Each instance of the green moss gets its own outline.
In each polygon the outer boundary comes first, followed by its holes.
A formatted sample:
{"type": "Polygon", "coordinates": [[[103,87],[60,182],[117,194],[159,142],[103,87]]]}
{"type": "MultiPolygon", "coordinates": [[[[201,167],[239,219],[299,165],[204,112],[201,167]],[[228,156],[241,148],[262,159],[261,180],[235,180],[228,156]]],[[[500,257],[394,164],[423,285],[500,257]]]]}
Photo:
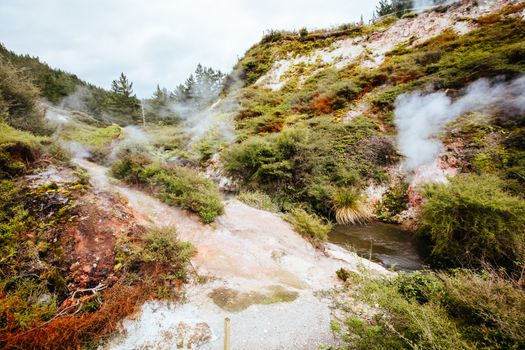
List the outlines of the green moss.
{"type": "Polygon", "coordinates": [[[292,302],[300,295],[295,291],[290,291],[278,285],[266,287],[268,293],[257,292],[259,291],[241,292],[227,288],[218,288],[212,291],[209,295],[216,305],[229,312],[239,312],[255,304],[261,304],[266,305],[284,302],[292,302]]]}

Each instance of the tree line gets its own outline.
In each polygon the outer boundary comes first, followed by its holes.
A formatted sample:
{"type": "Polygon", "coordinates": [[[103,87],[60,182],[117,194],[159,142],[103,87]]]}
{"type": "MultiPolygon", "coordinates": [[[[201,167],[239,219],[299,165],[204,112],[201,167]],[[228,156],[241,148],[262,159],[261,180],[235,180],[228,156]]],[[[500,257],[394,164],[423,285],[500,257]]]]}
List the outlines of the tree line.
{"type": "MultiPolygon", "coordinates": [[[[151,97],[143,101],[146,116],[149,120],[153,120],[171,118],[177,118],[179,113],[172,107],[175,105],[183,106],[185,110],[198,110],[207,106],[215,100],[222,90],[225,74],[219,70],[215,70],[198,64],[194,72],[187,78],[183,84],[179,84],[173,91],[157,86],[151,97]]],[[[129,81],[125,74],[121,73],[120,77],[112,82],[109,106],[113,112],[119,112],[127,113],[138,118],[141,113],[141,103],[133,92],[133,83],[129,81]]]]}

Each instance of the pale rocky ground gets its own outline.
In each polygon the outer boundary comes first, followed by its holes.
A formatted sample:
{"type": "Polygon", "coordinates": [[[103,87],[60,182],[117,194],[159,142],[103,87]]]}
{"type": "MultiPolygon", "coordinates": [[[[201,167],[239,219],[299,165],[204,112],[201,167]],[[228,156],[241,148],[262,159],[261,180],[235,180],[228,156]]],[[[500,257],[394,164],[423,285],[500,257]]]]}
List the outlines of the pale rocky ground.
{"type": "MultiPolygon", "coordinates": [[[[506,5],[520,2],[515,0],[468,0],[462,2],[451,10],[443,13],[435,11],[426,11],[413,18],[401,19],[385,30],[369,35],[365,35],[336,41],[328,47],[316,50],[307,55],[293,57],[291,52],[288,57],[275,61],[271,70],[260,78],[256,84],[277,91],[287,83],[287,72],[294,72],[300,64],[312,67],[318,67],[332,66],[336,68],[342,68],[352,64],[357,64],[364,68],[375,68],[382,64],[386,54],[400,44],[407,44],[408,47],[412,47],[440,34],[447,29],[451,29],[460,35],[465,34],[476,28],[475,19],[483,15],[496,11],[506,5]]],[[[308,75],[313,75],[319,71],[316,69],[310,69],[308,75]]],[[[303,81],[307,76],[302,76],[303,81]]]]}
{"type": "Polygon", "coordinates": [[[180,305],[166,302],[149,302],[144,305],[141,312],[123,323],[123,333],[106,345],[106,349],[176,349],[180,348],[221,349],[223,342],[223,324],[225,316],[231,318],[232,336],[232,349],[317,349],[320,344],[333,345],[338,342],[330,330],[330,321],[334,319],[333,300],[326,291],[339,285],[335,272],[342,267],[357,272],[365,271],[373,275],[390,275],[389,271],[378,265],[336,246],[328,244],[325,253],[315,249],[277,215],[250,207],[236,200],[225,201],[225,214],[219,217],[214,225],[202,225],[197,217],[182,210],[165,205],[153,197],[110,180],[106,175],[106,168],[79,158],[75,163],[88,171],[95,191],[112,193],[123,197],[141,223],[150,226],[173,226],[177,228],[181,239],[189,241],[197,247],[198,253],[192,262],[200,276],[207,276],[207,283],[194,282],[186,288],[186,301],[180,305]],[[228,303],[221,308],[209,295],[219,291],[227,293],[241,293],[238,297],[226,298],[228,303]]]}

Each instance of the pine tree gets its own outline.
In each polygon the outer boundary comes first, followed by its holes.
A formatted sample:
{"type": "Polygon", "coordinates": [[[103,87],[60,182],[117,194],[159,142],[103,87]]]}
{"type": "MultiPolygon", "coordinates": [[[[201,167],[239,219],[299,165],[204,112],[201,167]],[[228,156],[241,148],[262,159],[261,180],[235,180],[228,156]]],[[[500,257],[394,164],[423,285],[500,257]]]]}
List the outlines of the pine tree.
{"type": "Polygon", "coordinates": [[[378,17],[379,17],[391,14],[398,16],[396,17],[401,17],[408,11],[413,8],[413,0],[380,0],[378,5],[376,7],[376,12],[378,17]]]}
{"type": "Polygon", "coordinates": [[[150,101],[150,105],[151,105],[155,108],[160,108],[165,107],[168,105],[169,101],[169,95],[167,89],[163,88],[161,89],[159,85],[157,85],[156,89],[150,101]]]}
{"type": "Polygon", "coordinates": [[[392,9],[396,16],[400,18],[406,13],[413,8],[413,1],[411,0],[392,0],[392,9]]]}
{"type": "Polygon", "coordinates": [[[122,96],[126,98],[130,98],[132,96],[133,92],[132,88],[133,84],[131,81],[130,83],[124,73],[121,73],[121,74],[118,80],[113,80],[112,85],[112,92],[118,95],[122,96]]]}
{"type": "Polygon", "coordinates": [[[128,80],[128,79],[123,72],[117,80],[113,80],[111,87],[111,93],[110,104],[111,108],[114,113],[122,114],[126,114],[130,117],[135,118],[139,116],[140,103],[136,97],[133,93],[133,83],[128,80]]]}
{"type": "Polygon", "coordinates": [[[378,5],[376,7],[376,12],[378,17],[381,17],[392,13],[393,12],[393,8],[391,3],[387,0],[380,0],[378,5]]]}

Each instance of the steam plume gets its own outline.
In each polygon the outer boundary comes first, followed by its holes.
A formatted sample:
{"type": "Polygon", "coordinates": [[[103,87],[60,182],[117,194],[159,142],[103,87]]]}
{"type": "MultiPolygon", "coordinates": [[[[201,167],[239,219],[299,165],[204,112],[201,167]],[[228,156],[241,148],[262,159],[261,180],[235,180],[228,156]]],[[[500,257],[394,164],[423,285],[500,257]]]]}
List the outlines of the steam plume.
{"type": "Polygon", "coordinates": [[[468,112],[481,111],[497,108],[512,109],[521,113],[525,111],[525,75],[509,83],[498,83],[492,84],[486,79],[478,80],[465,89],[462,96],[454,101],[443,92],[437,92],[425,95],[420,92],[404,94],[398,97],[395,104],[394,120],[399,132],[397,137],[401,153],[405,156],[404,168],[410,172],[425,166],[431,166],[444,147],[437,137],[447,123],[468,112]]]}

